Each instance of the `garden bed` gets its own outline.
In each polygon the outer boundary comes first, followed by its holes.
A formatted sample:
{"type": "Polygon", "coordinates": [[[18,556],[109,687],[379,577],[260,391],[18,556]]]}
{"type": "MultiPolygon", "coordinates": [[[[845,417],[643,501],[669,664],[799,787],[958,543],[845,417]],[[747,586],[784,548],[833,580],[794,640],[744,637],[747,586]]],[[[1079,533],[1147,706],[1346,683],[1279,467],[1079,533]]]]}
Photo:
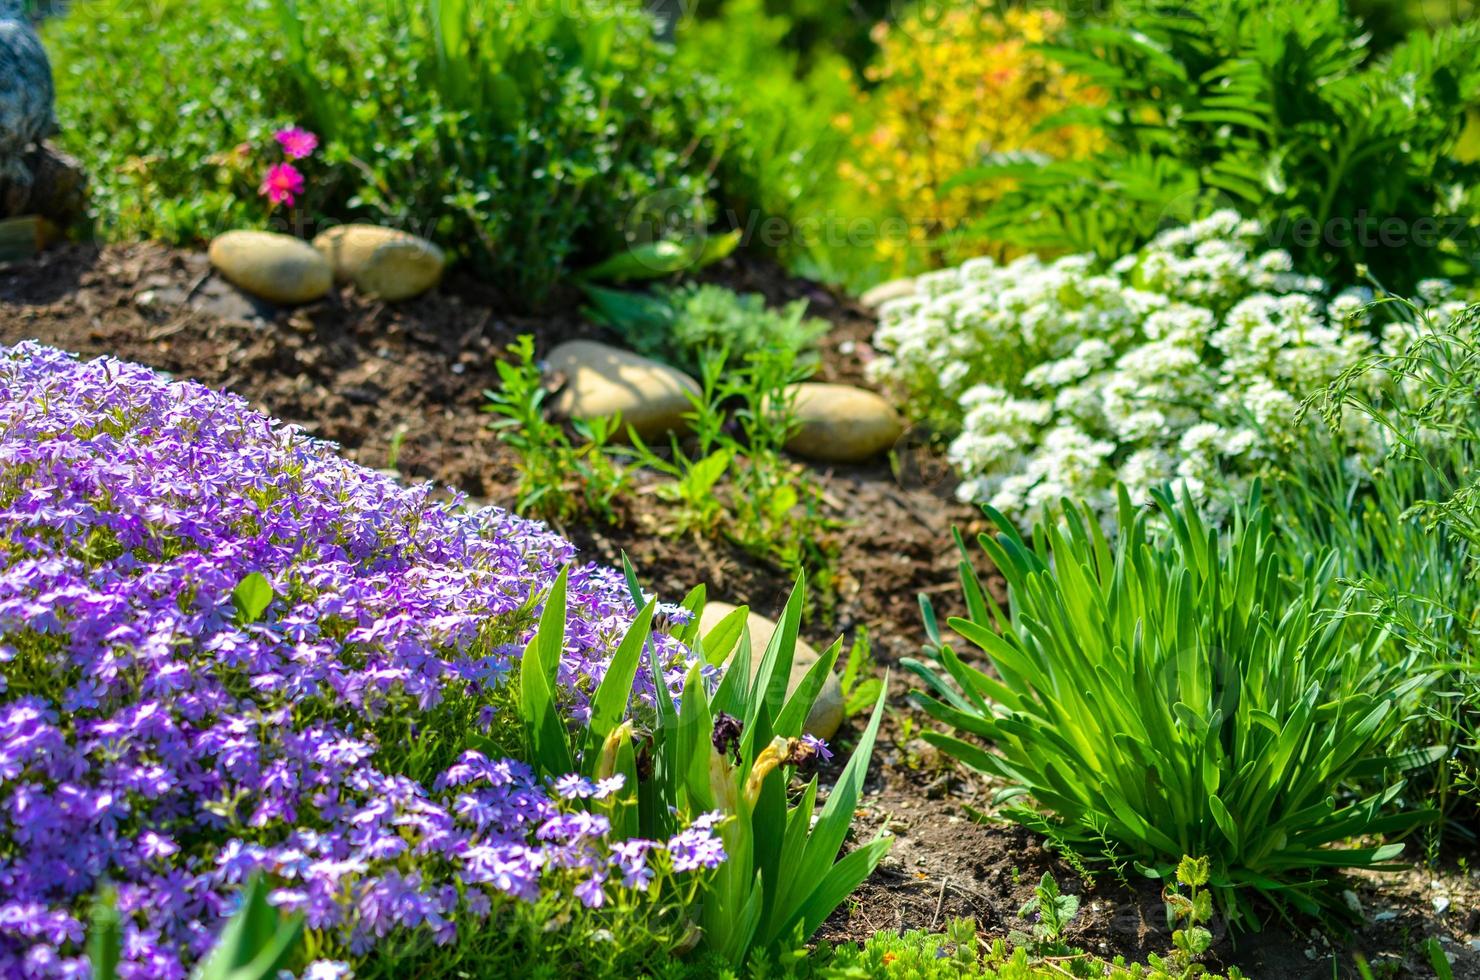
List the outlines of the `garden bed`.
{"type": "MultiPolygon", "coordinates": [[[[205,257],[150,245],[118,248],[67,247],[0,273],[0,345],[31,338],[90,357],[105,353],[240,393],[257,407],[342,445],[347,456],[374,468],[393,468],[408,482],[429,479],[495,504],[509,501],[515,479],[512,454],[487,428],[483,391],[499,385],[494,360],[518,334],[532,333],[540,353],[563,340],[603,335],[581,318],[574,294],[557,305],[562,314],[536,319],[507,315],[504,299],[473,282],[453,279],[438,293],[394,307],[341,292],[287,314],[254,307],[211,275],[205,257]]],[[[886,826],[898,839],[884,865],[822,929],[822,940],[863,939],[881,929],[940,928],[953,916],[973,915],[987,937],[1004,935],[1045,870],[1085,901],[1068,940],[1094,954],[1140,957],[1170,945],[1159,897],[1149,887],[1130,892],[1104,877],[1093,888],[1031,833],[1012,825],[976,823],[967,806],[989,810],[990,785],[946,761],[915,737],[925,720],[904,707],[908,684],[896,670],[886,723],[855,835],[861,840],[886,826]]],[[[954,501],[947,470],[919,437],[906,435],[898,466],[837,467],[819,472],[838,550],[832,600],[803,630],[814,641],[867,626],[881,670],[916,652],[925,640],[915,596],[928,591],[947,612],[956,600],[956,556],[949,543],[953,525],[970,534],[986,526],[975,510],[954,501]]],[[[1345,975],[1357,950],[1390,976],[1428,975],[1421,943],[1436,936],[1453,958],[1456,977],[1480,977],[1480,877],[1463,866],[1435,874],[1423,867],[1388,877],[1360,876],[1352,888],[1367,923],[1351,937],[1304,934],[1277,928],[1216,947],[1223,961],[1253,976],[1292,977],[1345,975]]],[[[789,575],[723,543],[664,537],[661,511],[641,492],[624,501],[618,526],[561,528],[591,559],[614,564],[625,550],[648,585],[672,599],[702,581],[716,598],[776,614],[791,583],[789,575]]],[[[709,276],[776,302],[806,297],[812,314],[831,322],[818,380],[861,380],[874,324],[866,311],[838,295],[752,260],[731,259],[709,276]]]]}

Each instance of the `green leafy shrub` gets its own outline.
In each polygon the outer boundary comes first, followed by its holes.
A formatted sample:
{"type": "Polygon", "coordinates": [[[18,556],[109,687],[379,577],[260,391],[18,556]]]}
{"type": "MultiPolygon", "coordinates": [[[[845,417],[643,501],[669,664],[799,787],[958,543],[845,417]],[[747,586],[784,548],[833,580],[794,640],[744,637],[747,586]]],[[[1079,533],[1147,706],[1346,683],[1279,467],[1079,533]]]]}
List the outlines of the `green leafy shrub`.
{"type": "Polygon", "coordinates": [[[996,157],[964,180],[1020,179],[1022,186],[976,224],[972,236],[1112,256],[1147,239],[1163,221],[1196,219],[1223,205],[1262,220],[1303,272],[1350,283],[1364,265],[1387,287],[1404,293],[1431,275],[1472,278],[1477,270],[1475,166],[1454,156],[1470,107],[1480,98],[1480,24],[1470,23],[1412,37],[1381,57],[1368,52],[1369,38],[1341,0],[1289,3],[1270,0],[1135,0],[1117,5],[1107,22],[1082,26],[1051,51],[1066,67],[1084,74],[1108,96],[1103,105],[1079,105],[1063,118],[1100,127],[1111,143],[1104,152],[1080,164],[996,157]]]}
{"type": "Polygon", "coordinates": [[[1308,913],[1334,907],[1327,870],[1342,867],[1383,868],[1402,844],[1342,846],[1344,842],[1414,827],[1427,813],[1388,811],[1404,783],[1390,779],[1368,797],[1349,799],[1344,788],[1349,781],[1390,773],[1398,762],[1387,754],[1426,678],[1381,653],[1387,632],[1368,617],[1348,614],[1352,599],[1327,600],[1336,561],[1320,554],[1288,568],[1274,539],[1273,516],[1256,489],[1226,533],[1206,525],[1191,502],[1157,494],[1157,508],[1137,510],[1121,493],[1118,538],[1110,545],[1092,509],[1065,505],[1061,524],[1046,520],[1036,525],[1031,548],[1008,519],[988,509],[998,533],[979,541],[1008,584],[1011,619],[991,600],[963,552],[962,575],[969,613],[949,625],[984,654],[994,675],[964,663],[927,620],[938,649],[936,663],[909,662],[932,690],[914,697],[933,718],[992,743],[995,753],[955,735],[932,733],[925,737],[967,764],[1008,781],[1004,799],[1029,793],[1048,814],[1018,804],[1010,813],[1091,858],[1133,863],[1147,875],[1171,882],[1181,855],[1202,854],[1210,859],[1209,887],[1234,924],[1258,920],[1250,894],[1308,913]]]}
{"type": "Polygon", "coordinates": [[[686,284],[646,294],[634,294],[587,286],[594,319],[619,333],[626,344],[639,353],[665,361],[689,373],[698,374],[704,357],[725,354],[739,361],[767,351],[785,351],[796,357],[810,350],[829,327],[825,321],[806,318],[807,301],[799,299],[780,310],[769,309],[760,294],[740,294],[719,285],[686,284]]]}
{"type": "Polygon", "coordinates": [[[334,175],[321,183],[321,212],[302,216],[309,231],[326,222],[361,219],[403,226],[451,247],[479,274],[519,302],[538,304],[569,263],[593,262],[625,247],[628,233],[650,234],[642,204],[661,195],[664,215],[686,228],[708,223],[714,170],[734,127],[720,110],[720,91],[704,77],[672,71],[671,52],[653,38],[653,23],[636,2],[500,3],[489,0],[246,0],[161,0],[145,4],[78,4],[48,28],[47,41],[56,63],[64,140],[96,177],[100,223],[107,234],[195,242],[232,226],[264,222],[264,207],[233,178],[220,155],[284,122],[298,121],[321,135],[334,175]]]}
{"type": "Polygon", "coordinates": [[[45,23],[42,35],[54,66],[61,144],[81,159],[90,174],[92,199],[102,231],[113,238],[150,237],[178,243],[206,239],[220,230],[264,221],[266,206],[233,170],[231,152],[242,144],[265,144],[274,122],[288,121],[293,100],[282,73],[272,68],[262,26],[271,18],[263,0],[238,3],[228,0],[164,0],[158,3],[73,3],[65,15],[45,23]]]}
{"type": "Polygon", "coordinates": [[[804,67],[838,58],[853,66],[863,65],[876,50],[875,25],[897,12],[899,6],[887,0],[852,0],[848,3],[839,3],[835,0],[696,0],[685,7],[692,16],[685,27],[705,26],[712,21],[740,27],[765,19],[782,24],[780,28],[765,28],[764,33],[774,37],[773,44],[780,49],[795,53],[804,67]]]}

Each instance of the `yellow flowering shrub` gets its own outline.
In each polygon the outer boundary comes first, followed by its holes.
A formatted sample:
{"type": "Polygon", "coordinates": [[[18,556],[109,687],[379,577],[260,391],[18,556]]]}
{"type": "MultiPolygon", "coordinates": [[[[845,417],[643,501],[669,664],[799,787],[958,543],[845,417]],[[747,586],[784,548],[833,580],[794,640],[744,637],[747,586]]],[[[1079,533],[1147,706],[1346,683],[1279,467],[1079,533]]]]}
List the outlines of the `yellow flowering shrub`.
{"type": "Polygon", "coordinates": [[[1071,125],[1035,132],[1038,123],[1072,105],[1098,100],[1102,96],[1084,79],[1031,48],[1062,29],[1063,17],[1051,11],[1011,10],[999,13],[991,0],[960,0],[948,7],[926,4],[894,25],[882,23],[874,30],[880,53],[866,74],[875,87],[859,92],[861,125],[855,124],[852,158],[841,165],[841,175],[909,229],[906,234],[881,235],[877,247],[880,261],[896,272],[934,267],[986,252],[1005,258],[1004,249],[973,241],[968,254],[958,254],[962,247],[938,241],[940,236],[960,227],[1002,195],[1006,181],[975,182],[945,190],[946,182],[978,163],[985,152],[1035,150],[1057,157],[1083,157],[1098,147],[1100,136],[1096,129],[1071,125]]]}

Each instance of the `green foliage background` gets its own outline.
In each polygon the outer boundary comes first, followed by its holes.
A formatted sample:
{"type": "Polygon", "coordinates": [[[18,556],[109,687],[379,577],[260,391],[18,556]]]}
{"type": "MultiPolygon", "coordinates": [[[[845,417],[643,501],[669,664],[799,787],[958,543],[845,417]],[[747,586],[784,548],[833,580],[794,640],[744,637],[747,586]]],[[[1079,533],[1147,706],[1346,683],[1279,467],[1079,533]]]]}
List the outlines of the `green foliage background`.
{"type": "Polygon", "coordinates": [[[100,227],[107,237],[152,237],[175,243],[199,242],[233,226],[264,224],[268,216],[253,184],[262,166],[243,171],[223,162],[221,155],[244,141],[263,148],[275,127],[298,123],[325,137],[324,163],[315,163],[299,229],[312,231],[319,221],[363,219],[398,225],[448,246],[516,304],[540,305],[567,268],[598,260],[625,246],[638,204],[661,194],[665,217],[680,227],[707,222],[713,211],[714,173],[735,132],[717,88],[703,76],[673,71],[671,51],[653,38],[653,21],[633,3],[505,4],[487,0],[152,0],[134,4],[81,4],[47,26],[46,40],[56,66],[63,141],[93,173],[100,227]]]}

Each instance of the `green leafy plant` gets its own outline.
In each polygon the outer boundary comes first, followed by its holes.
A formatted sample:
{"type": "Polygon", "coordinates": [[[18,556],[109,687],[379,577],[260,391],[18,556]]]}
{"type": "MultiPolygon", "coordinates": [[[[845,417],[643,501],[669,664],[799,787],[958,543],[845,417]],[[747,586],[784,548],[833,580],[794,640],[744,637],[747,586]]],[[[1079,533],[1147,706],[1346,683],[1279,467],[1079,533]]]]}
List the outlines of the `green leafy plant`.
{"type": "Polygon", "coordinates": [[[502,384],[498,391],[484,391],[488,402],[484,410],[499,416],[490,426],[498,432],[500,440],[516,452],[519,478],[515,510],[561,523],[583,512],[590,513],[609,523],[616,521],[615,501],[629,487],[629,478],[608,447],[613,437],[619,431],[620,419],[597,418],[572,421],[574,441],[561,425],[548,419],[543,411],[547,390],[534,355],[533,336],[523,335],[508,348],[512,359],[496,363],[502,384]]]}
{"type": "MultiPolygon", "coordinates": [[[[1046,873],[1020,916],[1036,918],[1031,934],[1013,931],[1007,939],[983,942],[972,919],[952,919],[942,933],[881,931],[861,945],[822,946],[807,962],[785,972],[787,976],[864,980],[868,978],[981,978],[985,980],[1062,980],[1069,977],[1103,977],[1109,980],[1189,980],[1212,976],[1199,960],[1211,943],[1211,901],[1201,886],[1207,882],[1207,860],[1184,857],[1178,864],[1178,883],[1189,890],[1185,896],[1175,889],[1168,890],[1168,918],[1175,928],[1173,952],[1167,956],[1149,955],[1146,965],[1128,963],[1121,957],[1107,961],[1070,946],[1060,938],[1078,911],[1078,901],[1061,893],[1053,876],[1046,873]]],[[[1241,972],[1230,968],[1226,980],[1241,980],[1241,972]]]]}
{"type": "MultiPolygon", "coordinates": [[[[697,626],[706,594],[701,586],[684,601],[691,620],[675,634],[697,654],[676,702],[659,695],[649,716],[629,703],[633,680],[651,643],[656,602],[645,598],[630,564],[626,566],[629,588],[641,611],[613,655],[606,675],[592,697],[589,723],[582,732],[565,732],[556,720],[554,675],[563,643],[564,575],[548,594],[541,622],[521,661],[521,704],[532,763],[548,776],[566,771],[578,757],[581,771],[593,778],[623,777],[623,787],[609,803],[613,824],[623,835],[663,836],[676,830],[679,818],[714,813],[727,857],[702,886],[699,923],[701,949],[738,968],[753,951],[777,951],[804,942],[882,859],[892,841],[882,836],[839,857],[856,808],[883,711],[882,691],[866,728],[820,810],[816,806],[818,783],[814,775],[795,797],[789,789],[794,774],[815,764],[817,748],[803,736],[802,727],[841,651],[840,639],[821,656],[788,697],[787,689],[805,597],[805,582],[799,578],[758,668],[752,676],[749,657],[734,652],[750,649],[744,614],[731,615],[702,637],[697,626]],[[728,661],[729,665],[716,686],[706,675],[728,661]]],[[[660,674],[653,675],[658,691],[668,690],[660,674]]]]}
{"type": "Polygon", "coordinates": [[[1003,801],[1029,793],[1048,814],[1017,804],[1010,813],[1096,860],[1107,844],[1149,876],[1170,881],[1183,854],[1208,856],[1209,888],[1234,924],[1258,923],[1252,895],[1303,913],[1335,908],[1326,871],[1340,867],[1385,868],[1402,844],[1341,846],[1343,842],[1411,829],[1433,813],[1393,806],[1404,784],[1391,775],[1402,763],[1387,753],[1429,677],[1382,649],[1388,633],[1368,617],[1351,614],[1352,596],[1328,599],[1335,560],[1319,554],[1288,568],[1274,539],[1273,517],[1257,483],[1225,532],[1207,524],[1191,501],[1157,491],[1155,508],[1136,509],[1121,489],[1117,537],[1112,545],[1090,509],[1064,504],[1060,519],[1039,522],[1030,546],[1006,517],[987,509],[998,535],[978,540],[1008,584],[1010,620],[982,585],[959,538],[968,616],[950,620],[951,628],[983,652],[996,674],[975,669],[956,654],[927,616],[937,662],[905,664],[930,686],[914,698],[933,718],[992,743],[995,753],[954,734],[928,733],[926,738],[964,763],[1007,780],[1003,801]],[[1384,777],[1380,788],[1359,800],[1346,797],[1350,781],[1384,777]]]}
{"type": "Polygon", "coordinates": [[[583,286],[602,281],[626,282],[636,280],[641,281],[666,278],[681,273],[695,273],[730,255],[739,244],[741,236],[737,230],[720,236],[690,235],[681,239],[667,238],[636,245],[606,259],[581,273],[580,278],[583,286]]]}
{"type": "Polygon", "coordinates": [[[1169,921],[1173,927],[1173,951],[1168,957],[1150,956],[1150,965],[1178,977],[1194,977],[1206,972],[1198,963],[1211,947],[1213,936],[1207,927],[1213,920],[1211,894],[1205,889],[1210,879],[1208,858],[1193,858],[1184,856],[1177,866],[1176,880],[1178,887],[1168,888],[1165,894],[1169,921]]]}
{"type": "Polygon", "coordinates": [[[316,185],[315,212],[301,215],[306,231],[325,221],[368,220],[412,230],[444,245],[516,305],[539,306],[566,272],[624,251],[651,231],[639,213],[656,197],[680,227],[705,229],[714,213],[714,171],[735,134],[722,90],[702,74],[674,70],[672,49],[656,41],[653,20],[636,0],[581,0],[557,5],[470,0],[161,0],[149,3],[76,4],[47,26],[46,42],[56,67],[63,142],[94,176],[99,221],[106,235],[197,242],[228,228],[267,221],[265,204],[231,175],[228,156],[241,141],[262,142],[277,125],[294,120],[321,135],[330,176],[316,185]]]}
{"type": "Polygon", "coordinates": [[[874,660],[869,632],[866,626],[859,626],[844,661],[844,668],[840,678],[845,714],[851,716],[866,710],[877,698],[883,686],[883,680],[873,674],[874,660]]]}
{"type": "Polygon", "coordinates": [[[239,624],[246,625],[256,622],[273,601],[274,592],[266,577],[259,572],[254,572],[243,578],[233,591],[231,596],[239,624]]]}
{"type": "Polygon", "coordinates": [[[592,318],[615,331],[638,353],[663,360],[685,371],[697,374],[704,357],[727,353],[738,361],[771,349],[792,352],[798,357],[813,348],[828,326],[824,321],[806,318],[807,301],[797,301],[776,312],[766,307],[764,297],[757,294],[738,294],[724,287],[704,284],[687,284],[649,294],[636,294],[586,286],[592,318]]]}
{"type": "Polygon", "coordinates": [[[1480,25],[1469,23],[1411,37],[1382,56],[1368,51],[1369,37],[1342,0],[1289,4],[1266,0],[1138,0],[1117,5],[1106,21],[1086,23],[1049,51],[1068,69],[1085,74],[1107,98],[1075,107],[1057,118],[1099,127],[1110,146],[1087,162],[1062,162],[996,156],[960,179],[969,182],[1017,179],[1020,187],[972,228],[972,236],[1111,256],[1145,240],[1163,221],[1185,222],[1229,205],[1266,223],[1303,272],[1350,283],[1364,266],[1386,286],[1405,292],[1432,275],[1469,279],[1476,275],[1474,165],[1457,155],[1468,109],[1480,95],[1480,25]]]}

